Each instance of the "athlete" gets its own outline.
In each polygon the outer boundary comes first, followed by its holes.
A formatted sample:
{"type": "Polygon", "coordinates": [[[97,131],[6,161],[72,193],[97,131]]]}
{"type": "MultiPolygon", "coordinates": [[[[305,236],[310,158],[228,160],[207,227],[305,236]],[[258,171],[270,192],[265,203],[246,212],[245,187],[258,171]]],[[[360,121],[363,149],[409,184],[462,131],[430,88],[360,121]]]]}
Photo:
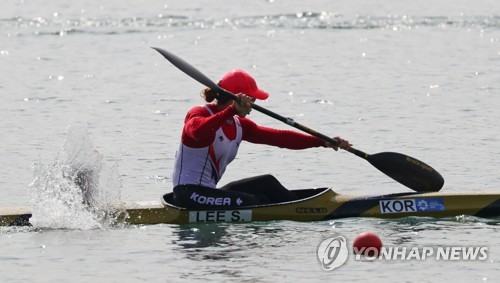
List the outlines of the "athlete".
{"type": "Polygon", "coordinates": [[[322,146],[336,149],[349,149],[351,145],[348,141],[338,137],[334,138],[339,142],[338,146],[331,144],[311,135],[301,133],[296,131],[275,129],[258,125],[246,117],[251,111],[251,105],[256,99],[264,100],[270,97],[268,93],[258,88],[256,82],[249,74],[242,70],[233,70],[224,75],[218,84],[222,88],[237,95],[237,100],[233,100],[208,88],[204,89],[202,93],[207,104],[195,107],[188,111],[183,129],[180,146],[176,154],[173,176],[174,195],[173,202],[180,207],[205,209],[214,208],[214,209],[290,201],[296,199],[294,193],[285,188],[273,175],[263,175],[232,182],[216,190],[217,184],[223,175],[227,166],[235,157],[241,142],[246,141],[253,143],[269,145],[296,150],[322,146]]]}

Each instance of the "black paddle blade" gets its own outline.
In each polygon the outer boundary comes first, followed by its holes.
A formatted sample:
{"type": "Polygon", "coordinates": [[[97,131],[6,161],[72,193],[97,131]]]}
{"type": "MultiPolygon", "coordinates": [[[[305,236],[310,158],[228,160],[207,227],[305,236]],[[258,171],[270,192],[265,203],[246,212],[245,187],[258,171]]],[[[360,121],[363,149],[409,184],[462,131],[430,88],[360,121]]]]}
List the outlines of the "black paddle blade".
{"type": "Polygon", "coordinates": [[[212,89],[219,91],[223,91],[218,85],[202,73],[197,69],[182,59],[171,53],[163,49],[155,47],[151,47],[160,53],[164,57],[180,70],[202,84],[212,89]]]}
{"type": "Polygon", "coordinates": [[[421,161],[403,154],[391,152],[385,152],[366,156],[366,159],[375,167],[398,182],[417,192],[436,192],[440,190],[444,183],[443,177],[434,169],[432,167],[421,161]]]}

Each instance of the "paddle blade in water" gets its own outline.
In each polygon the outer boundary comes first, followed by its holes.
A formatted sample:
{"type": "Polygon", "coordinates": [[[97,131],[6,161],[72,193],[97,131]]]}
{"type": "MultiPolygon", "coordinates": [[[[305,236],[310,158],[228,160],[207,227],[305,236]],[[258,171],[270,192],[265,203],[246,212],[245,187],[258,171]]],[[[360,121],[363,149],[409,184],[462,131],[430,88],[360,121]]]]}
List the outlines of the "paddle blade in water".
{"type": "Polygon", "coordinates": [[[370,155],[366,158],[372,165],[384,173],[398,182],[418,192],[436,192],[440,190],[444,183],[443,177],[434,169],[432,167],[421,161],[403,154],[391,152],[384,152],[370,155]]]}

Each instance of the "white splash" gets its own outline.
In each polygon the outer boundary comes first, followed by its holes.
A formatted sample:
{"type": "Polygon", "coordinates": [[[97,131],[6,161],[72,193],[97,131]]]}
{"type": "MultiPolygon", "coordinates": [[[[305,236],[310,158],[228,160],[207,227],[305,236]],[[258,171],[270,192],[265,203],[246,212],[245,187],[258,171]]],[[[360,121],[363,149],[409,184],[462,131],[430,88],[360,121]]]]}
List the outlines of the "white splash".
{"type": "Polygon", "coordinates": [[[88,133],[87,124],[76,124],[69,126],[66,140],[62,149],[52,164],[45,164],[41,162],[34,165],[35,180],[30,184],[32,213],[33,215],[30,221],[35,227],[73,229],[96,229],[110,224],[114,220],[109,217],[112,208],[112,204],[120,202],[121,181],[116,163],[111,166],[107,165],[102,154],[95,150],[88,133]]]}

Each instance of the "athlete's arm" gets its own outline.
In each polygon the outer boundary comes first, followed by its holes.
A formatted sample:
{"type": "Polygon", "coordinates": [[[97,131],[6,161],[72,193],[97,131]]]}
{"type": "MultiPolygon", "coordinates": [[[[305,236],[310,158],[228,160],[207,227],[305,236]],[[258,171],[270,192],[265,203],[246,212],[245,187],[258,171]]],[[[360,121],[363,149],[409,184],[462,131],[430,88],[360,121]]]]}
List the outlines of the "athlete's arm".
{"type": "Polygon", "coordinates": [[[243,130],[243,139],[252,143],[272,145],[275,146],[290,149],[303,149],[315,147],[325,146],[325,142],[314,136],[290,130],[282,130],[261,126],[248,119],[240,118],[243,130]]]}

